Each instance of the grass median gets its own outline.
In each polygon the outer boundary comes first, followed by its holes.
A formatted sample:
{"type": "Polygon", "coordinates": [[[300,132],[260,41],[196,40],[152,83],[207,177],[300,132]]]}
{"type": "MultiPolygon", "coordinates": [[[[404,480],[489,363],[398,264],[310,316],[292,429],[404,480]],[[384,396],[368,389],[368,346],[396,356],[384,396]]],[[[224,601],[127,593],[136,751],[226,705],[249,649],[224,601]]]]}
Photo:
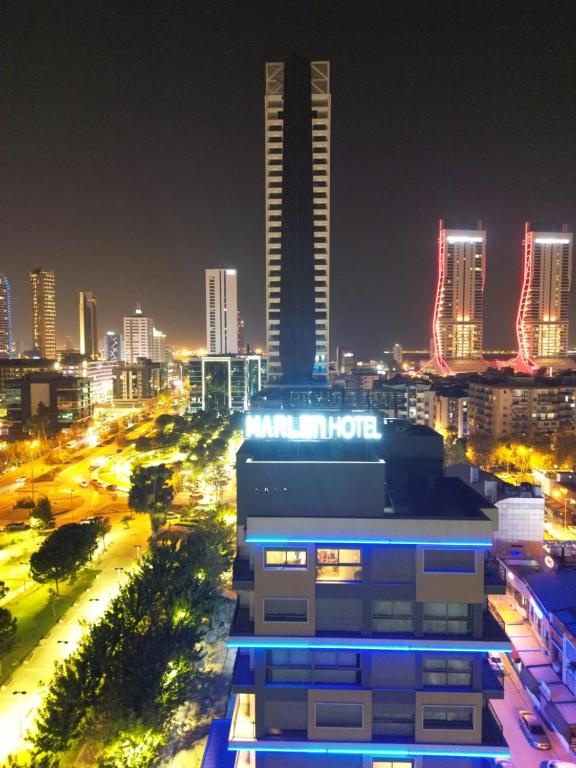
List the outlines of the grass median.
{"type": "Polygon", "coordinates": [[[66,612],[87,588],[93,583],[99,571],[94,569],[84,569],[72,584],[61,584],[61,595],[50,598],[50,590],[48,585],[40,585],[24,596],[16,601],[6,604],[18,621],[15,646],[1,659],[0,684],[4,684],[16,669],[39,643],[58,622],[66,612]]]}

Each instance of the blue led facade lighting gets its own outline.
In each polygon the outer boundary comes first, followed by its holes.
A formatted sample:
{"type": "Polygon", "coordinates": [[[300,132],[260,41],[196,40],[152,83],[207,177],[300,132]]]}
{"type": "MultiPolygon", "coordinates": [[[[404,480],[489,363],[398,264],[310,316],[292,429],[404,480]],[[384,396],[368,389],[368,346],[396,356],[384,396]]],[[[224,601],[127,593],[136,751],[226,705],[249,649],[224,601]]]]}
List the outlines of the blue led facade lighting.
{"type": "Polygon", "coordinates": [[[488,548],[492,547],[492,542],[484,540],[474,541],[454,541],[423,539],[396,539],[390,538],[360,539],[353,536],[346,538],[311,538],[268,536],[254,536],[248,535],[245,541],[249,544],[316,544],[320,545],[329,544],[333,545],[348,544],[388,546],[393,545],[445,547],[456,548],[466,548],[477,547],[488,548]]]}
{"type": "Polygon", "coordinates": [[[250,741],[245,744],[230,742],[227,748],[232,751],[248,751],[277,753],[335,755],[361,755],[375,757],[443,757],[466,758],[510,759],[510,750],[506,747],[496,747],[490,748],[480,747],[478,751],[471,750],[469,745],[464,745],[460,750],[456,745],[443,749],[414,745],[403,747],[397,747],[375,746],[363,744],[354,745],[350,744],[343,745],[305,746],[301,743],[292,745],[250,741]]]}
{"type": "Polygon", "coordinates": [[[380,643],[366,644],[329,642],[315,644],[305,640],[299,641],[268,640],[256,638],[252,639],[235,639],[231,637],[227,643],[230,648],[247,649],[281,649],[304,650],[375,651],[427,652],[466,653],[499,653],[512,650],[511,643],[503,642],[497,649],[493,645],[471,646],[412,645],[405,643],[396,643],[388,641],[380,643]]]}

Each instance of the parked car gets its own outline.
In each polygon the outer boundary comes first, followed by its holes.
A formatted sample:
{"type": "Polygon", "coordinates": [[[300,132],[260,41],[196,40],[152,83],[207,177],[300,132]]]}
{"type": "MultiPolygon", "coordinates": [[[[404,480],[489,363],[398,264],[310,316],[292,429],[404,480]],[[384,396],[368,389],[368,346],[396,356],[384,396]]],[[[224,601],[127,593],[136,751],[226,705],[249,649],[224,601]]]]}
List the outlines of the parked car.
{"type": "Polygon", "coordinates": [[[113,484],[108,484],[105,488],[109,491],[116,491],[117,489],[117,485],[113,484]]]}
{"type": "Polygon", "coordinates": [[[24,531],[29,529],[31,527],[27,523],[23,522],[13,522],[6,525],[4,530],[7,532],[20,531],[24,531]]]}
{"type": "Polygon", "coordinates": [[[540,763],[540,768],[576,768],[576,763],[559,760],[547,760],[540,763]]]}
{"type": "Polygon", "coordinates": [[[526,710],[521,710],[519,714],[519,722],[520,728],[530,744],[537,749],[546,750],[551,748],[550,740],[540,719],[534,714],[526,710]]]}
{"type": "Polygon", "coordinates": [[[500,654],[495,652],[488,652],[488,662],[492,670],[501,674],[504,674],[504,666],[502,658],[500,654]]]}
{"type": "Polygon", "coordinates": [[[82,488],[86,488],[89,486],[89,482],[86,480],[84,479],[80,481],[79,484],[82,488]]]}
{"type": "Polygon", "coordinates": [[[495,766],[495,768],[514,768],[514,766],[512,762],[508,760],[499,760],[501,761],[496,761],[495,766]]]}
{"type": "Polygon", "coordinates": [[[24,476],[20,476],[22,477],[18,477],[15,481],[16,484],[22,484],[28,481],[28,477],[24,476]]]}

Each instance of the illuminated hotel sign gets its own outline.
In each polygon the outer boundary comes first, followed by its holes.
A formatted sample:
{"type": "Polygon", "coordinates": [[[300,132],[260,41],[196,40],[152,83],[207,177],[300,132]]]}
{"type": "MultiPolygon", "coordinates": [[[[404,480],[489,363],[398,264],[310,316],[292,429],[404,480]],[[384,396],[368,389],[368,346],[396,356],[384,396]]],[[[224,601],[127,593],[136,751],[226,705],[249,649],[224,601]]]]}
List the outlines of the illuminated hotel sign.
{"type": "Polygon", "coordinates": [[[341,415],[306,413],[297,413],[293,414],[281,413],[270,414],[266,413],[254,413],[246,415],[245,428],[245,438],[262,438],[296,440],[318,440],[333,439],[356,440],[381,440],[382,435],[378,428],[378,419],[375,415],[363,414],[351,414],[341,415]]]}

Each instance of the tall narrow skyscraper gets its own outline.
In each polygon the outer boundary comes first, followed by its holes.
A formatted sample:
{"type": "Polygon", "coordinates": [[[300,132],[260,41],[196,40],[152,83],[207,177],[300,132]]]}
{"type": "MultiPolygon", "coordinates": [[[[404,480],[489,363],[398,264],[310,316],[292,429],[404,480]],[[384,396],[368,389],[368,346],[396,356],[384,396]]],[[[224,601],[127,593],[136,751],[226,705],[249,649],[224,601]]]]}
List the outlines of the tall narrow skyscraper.
{"type": "Polygon", "coordinates": [[[6,274],[0,273],[0,358],[10,358],[14,356],[15,352],[13,334],[12,295],[10,282],[6,274]]]}
{"type": "Polygon", "coordinates": [[[107,331],[104,340],[104,354],[107,361],[119,362],[123,360],[122,339],[121,334],[111,331],[107,331]]]}
{"type": "Polygon", "coordinates": [[[51,359],[56,359],[56,313],[55,290],[55,275],[53,269],[38,267],[30,271],[32,295],[32,338],[33,348],[42,358],[51,359]]]}
{"type": "Polygon", "coordinates": [[[450,361],[478,360],[482,358],[483,340],[483,294],[485,275],[486,233],[482,228],[481,222],[473,223],[451,222],[440,220],[438,244],[438,280],[433,321],[433,351],[436,367],[447,373],[451,371],[450,361]]]}
{"type": "Polygon", "coordinates": [[[97,305],[96,298],[93,292],[89,291],[80,291],[79,296],[79,317],[80,339],[80,353],[89,357],[90,359],[95,360],[99,358],[97,327],[97,305]]]}
{"type": "Polygon", "coordinates": [[[206,345],[208,353],[212,355],[233,354],[238,353],[238,323],[237,300],[237,275],[235,269],[226,269],[218,268],[205,270],[206,291],[206,345]]]}
{"type": "Polygon", "coordinates": [[[266,323],[269,382],[274,383],[299,384],[315,381],[326,384],[328,374],[329,342],[330,195],[330,142],[331,120],[330,67],[329,61],[313,61],[292,56],[282,62],[266,63],[265,128],[265,226],[266,248],[266,323]]]}
{"type": "Polygon", "coordinates": [[[528,221],[525,226],[525,236],[523,244],[523,271],[521,295],[517,318],[517,334],[519,349],[519,362],[529,368],[533,361],[565,357],[567,352],[569,323],[568,316],[568,305],[572,271],[573,234],[568,232],[566,225],[537,224],[532,227],[528,221]]]}
{"type": "Polygon", "coordinates": [[[153,329],[154,323],[153,319],[144,315],[140,304],[138,304],[133,315],[124,317],[123,322],[123,328],[124,360],[128,363],[136,363],[139,358],[152,359],[153,349],[153,329]]]}

